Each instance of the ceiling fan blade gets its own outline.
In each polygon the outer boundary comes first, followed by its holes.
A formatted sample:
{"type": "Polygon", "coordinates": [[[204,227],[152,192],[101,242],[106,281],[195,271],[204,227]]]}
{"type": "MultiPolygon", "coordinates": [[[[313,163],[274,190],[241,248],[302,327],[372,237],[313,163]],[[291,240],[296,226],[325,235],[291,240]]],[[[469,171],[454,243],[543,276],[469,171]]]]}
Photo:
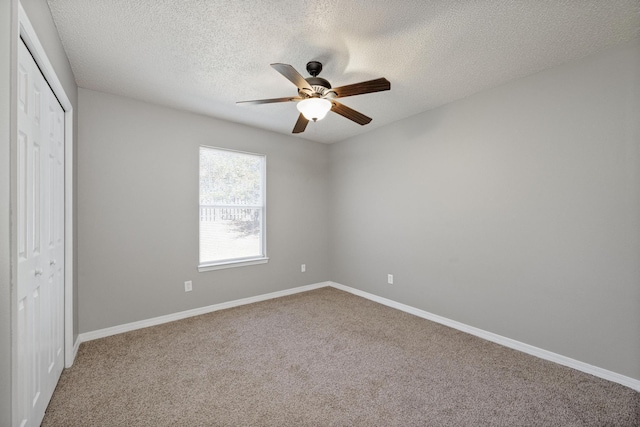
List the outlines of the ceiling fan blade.
{"type": "Polygon", "coordinates": [[[303,99],[304,98],[298,97],[282,97],[284,98],[263,99],[259,100],[239,101],[235,103],[237,103],[263,104],[270,103],[286,102],[295,101],[299,101],[303,99]]]}
{"type": "Polygon", "coordinates": [[[372,80],[334,88],[332,90],[336,92],[338,98],[369,93],[390,90],[390,82],[385,78],[380,78],[372,80]]]}
{"type": "Polygon", "coordinates": [[[288,64],[279,63],[275,63],[270,65],[300,89],[306,89],[313,92],[311,85],[305,80],[303,76],[296,71],[292,66],[288,64]]]}
{"type": "Polygon", "coordinates": [[[309,121],[302,115],[304,114],[300,114],[296,123],[293,129],[292,133],[296,134],[297,133],[303,133],[306,128],[309,121]]]}
{"type": "Polygon", "coordinates": [[[371,122],[373,119],[365,115],[342,104],[332,100],[333,107],[332,105],[331,111],[336,113],[361,125],[365,125],[371,122]]]}

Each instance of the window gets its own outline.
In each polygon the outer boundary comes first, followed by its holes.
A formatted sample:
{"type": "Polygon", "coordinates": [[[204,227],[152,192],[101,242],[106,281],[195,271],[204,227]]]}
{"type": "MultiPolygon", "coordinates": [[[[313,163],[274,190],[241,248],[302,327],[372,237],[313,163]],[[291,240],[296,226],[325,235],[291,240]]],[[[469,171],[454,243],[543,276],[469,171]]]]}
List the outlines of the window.
{"type": "Polygon", "coordinates": [[[199,270],[202,271],[267,262],[265,235],[265,156],[216,148],[200,146],[199,208],[199,270]]]}

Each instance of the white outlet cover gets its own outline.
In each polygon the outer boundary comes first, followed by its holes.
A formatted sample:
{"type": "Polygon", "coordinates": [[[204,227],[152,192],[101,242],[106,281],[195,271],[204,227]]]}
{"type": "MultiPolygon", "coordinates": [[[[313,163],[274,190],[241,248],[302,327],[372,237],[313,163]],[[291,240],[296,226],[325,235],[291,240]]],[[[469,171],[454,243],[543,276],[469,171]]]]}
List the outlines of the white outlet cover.
{"type": "Polygon", "coordinates": [[[304,272],[302,273],[306,272],[306,264],[301,264],[301,272],[304,272]]]}
{"type": "Polygon", "coordinates": [[[392,274],[388,274],[388,284],[393,284],[393,276],[392,274]]]}
{"type": "Polygon", "coordinates": [[[185,281],[184,285],[185,287],[185,292],[189,292],[192,291],[192,281],[185,281]]]}

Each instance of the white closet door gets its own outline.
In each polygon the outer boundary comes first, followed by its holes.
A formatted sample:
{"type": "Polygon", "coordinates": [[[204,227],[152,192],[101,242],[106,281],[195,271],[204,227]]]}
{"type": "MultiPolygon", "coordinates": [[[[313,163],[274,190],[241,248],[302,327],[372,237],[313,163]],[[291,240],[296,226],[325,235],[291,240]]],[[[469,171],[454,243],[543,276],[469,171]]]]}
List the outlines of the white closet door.
{"type": "Polygon", "coordinates": [[[64,112],[25,45],[20,41],[18,57],[18,96],[17,223],[18,275],[16,309],[18,317],[17,327],[18,365],[18,426],[39,426],[63,368],[64,324],[64,148],[64,112]]]}

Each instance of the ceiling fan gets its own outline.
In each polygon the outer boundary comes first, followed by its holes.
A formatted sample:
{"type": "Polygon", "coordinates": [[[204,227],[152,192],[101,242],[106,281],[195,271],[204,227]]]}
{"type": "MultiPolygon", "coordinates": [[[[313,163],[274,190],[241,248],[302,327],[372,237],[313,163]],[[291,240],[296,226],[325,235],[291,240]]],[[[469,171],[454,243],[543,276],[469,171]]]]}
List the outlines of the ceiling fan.
{"type": "Polygon", "coordinates": [[[330,110],[361,125],[365,125],[371,122],[371,118],[336,101],[335,99],[350,96],[376,92],[390,90],[390,83],[387,79],[383,78],[333,88],[327,80],[318,76],[322,70],[322,64],[317,61],[311,61],[307,63],[306,68],[311,77],[305,78],[290,65],[281,63],[270,64],[273,68],[293,83],[298,89],[298,96],[236,102],[243,103],[262,104],[284,102],[298,102],[297,107],[300,112],[298,119],[291,133],[303,133],[309,121],[315,121],[323,119],[330,110]]]}

